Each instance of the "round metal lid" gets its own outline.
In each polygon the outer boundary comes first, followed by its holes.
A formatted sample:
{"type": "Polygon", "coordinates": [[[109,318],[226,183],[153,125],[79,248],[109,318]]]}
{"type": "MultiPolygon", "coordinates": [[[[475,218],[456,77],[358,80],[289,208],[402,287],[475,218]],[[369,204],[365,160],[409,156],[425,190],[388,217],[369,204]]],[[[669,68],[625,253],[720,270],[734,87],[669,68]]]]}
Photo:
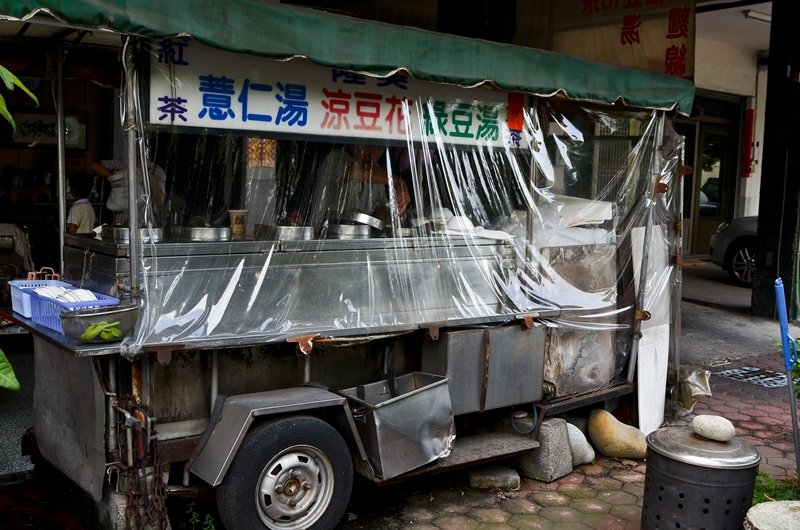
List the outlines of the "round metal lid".
{"type": "Polygon", "coordinates": [[[756,466],[760,462],[761,456],[757,450],[739,438],[735,438],[728,442],[722,442],[706,439],[696,435],[691,428],[675,427],[666,427],[652,432],[647,436],[646,441],[649,449],[666,457],[689,464],[714,469],[742,469],[756,466]]]}

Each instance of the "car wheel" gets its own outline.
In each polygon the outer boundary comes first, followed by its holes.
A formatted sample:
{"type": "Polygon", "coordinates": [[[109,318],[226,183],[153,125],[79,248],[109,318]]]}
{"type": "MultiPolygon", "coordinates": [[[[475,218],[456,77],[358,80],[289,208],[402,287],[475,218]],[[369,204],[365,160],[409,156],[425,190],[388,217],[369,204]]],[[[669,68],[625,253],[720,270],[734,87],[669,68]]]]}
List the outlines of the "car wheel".
{"type": "Polygon", "coordinates": [[[217,500],[220,516],[227,530],[243,530],[265,529],[273,530],[329,530],[334,528],[344,513],[352,490],[353,474],[350,452],[344,440],[334,428],[318,418],[306,416],[280,418],[255,428],[243,441],[222,483],[217,490],[217,500]]]}
{"type": "Polygon", "coordinates": [[[748,239],[734,242],[731,247],[728,254],[728,264],[726,268],[730,277],[736,282],[742,285],[752,286],[753,278],[757,250],[756,241],[748,239]]]}

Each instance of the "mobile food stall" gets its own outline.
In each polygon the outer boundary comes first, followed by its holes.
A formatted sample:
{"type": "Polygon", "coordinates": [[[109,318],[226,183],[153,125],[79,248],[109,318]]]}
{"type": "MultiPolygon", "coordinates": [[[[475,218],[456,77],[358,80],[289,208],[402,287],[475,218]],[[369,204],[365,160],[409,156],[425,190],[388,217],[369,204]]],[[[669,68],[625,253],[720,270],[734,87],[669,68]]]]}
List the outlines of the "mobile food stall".
{"type": "Polygon", "coordinates": [[[278,5],[249,1],[223,12],[202,2],[175,2],[152,9],[144,2],[0,2],[7,23],[64,25],[120,34],[121,117],[127,140],[127,225],[105,225],[96,238],[64,236],[62,281],[99,299],[54,303],[48,285],[19,287],[17,296],[32,307],[9,315],[35,335],[35,436],[40,454],[103,505],[123,506],[125,524],[163,524],[165,495],[213,486],[225,528],[334,528],[347,507],[354,472],[380,483],[530,451],[545,416],[640,393],[637,424],[647,432],[661,425],[668,363],[673,358],[680,244],[680,141],[671,133],[668,112],[689,112],[693,85],[680,79],[606,66],[541,51],[454,37],[278,5]],[[163,169],[164,183],[149,177],[163,169]]]}

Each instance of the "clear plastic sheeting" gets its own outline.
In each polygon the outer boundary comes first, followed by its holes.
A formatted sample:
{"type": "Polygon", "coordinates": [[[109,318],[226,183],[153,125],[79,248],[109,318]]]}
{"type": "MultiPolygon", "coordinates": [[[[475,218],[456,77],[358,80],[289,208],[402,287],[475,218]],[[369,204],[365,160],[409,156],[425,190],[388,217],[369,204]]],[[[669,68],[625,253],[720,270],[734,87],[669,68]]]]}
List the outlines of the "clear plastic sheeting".
{"type": "MultiPolygon", "coordinates": [[[[604,334],[602,355],[614,361],[629,354],[636,304],[645,306],[669,286],[672,270],[642,266],[642,233],[664,247],[670,244],[679,149],[663,112],[592,106],[559,98],[529,98],[519,95],[518,124],[513,121],[506,93],[497,103],[420,97],[404,100],[398,108],[406,131],[400,140],[372,138],[352,126],[337,135],[274,134],[232,129],[230,125],[218,129],[149,123],[138,131],[146,153],[167,175],[164,204],[142,217],[148,228],[160,228],[161,239],[141,243],[141,277],[138,289],[144,304],[136,331],[123,345],[126,357],[157,345],[203,348],[374,335],[433,327],[498,325],[530,316],[562,331],[561,341],[568,350],[595,330],[604,334]],[[475,123],[467,139],[466,121],[479,118],[494,128],[481,132],[475,123]],[[633,281],[637,270],[649,271],[643,283],[633,281]]],[[[100,271],[106,261],[95,259],[91,276],[118,279],[101,286],[108,291],[129,289],[118,269],[100,271]]],[[[175,87],[188,82],[172,72],[175,87]]]]}

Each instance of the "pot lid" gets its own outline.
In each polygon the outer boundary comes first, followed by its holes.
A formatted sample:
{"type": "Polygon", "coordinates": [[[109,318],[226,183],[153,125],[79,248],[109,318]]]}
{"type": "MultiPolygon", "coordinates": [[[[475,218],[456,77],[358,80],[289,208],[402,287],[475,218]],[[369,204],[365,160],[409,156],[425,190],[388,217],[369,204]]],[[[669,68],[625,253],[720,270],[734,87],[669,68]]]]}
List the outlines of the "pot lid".
{"type": "Polygon", "coordinates": [[[646,439],[649,449],[666,457],[685,463],[713,469],[742,469],[756,466],[760,462],[761,456],[756,449],[737,437],[728,442],[722,442],[706,439],[696,435],[691,428],[673,427],[667,427],[651,432],[646,439]]]}

